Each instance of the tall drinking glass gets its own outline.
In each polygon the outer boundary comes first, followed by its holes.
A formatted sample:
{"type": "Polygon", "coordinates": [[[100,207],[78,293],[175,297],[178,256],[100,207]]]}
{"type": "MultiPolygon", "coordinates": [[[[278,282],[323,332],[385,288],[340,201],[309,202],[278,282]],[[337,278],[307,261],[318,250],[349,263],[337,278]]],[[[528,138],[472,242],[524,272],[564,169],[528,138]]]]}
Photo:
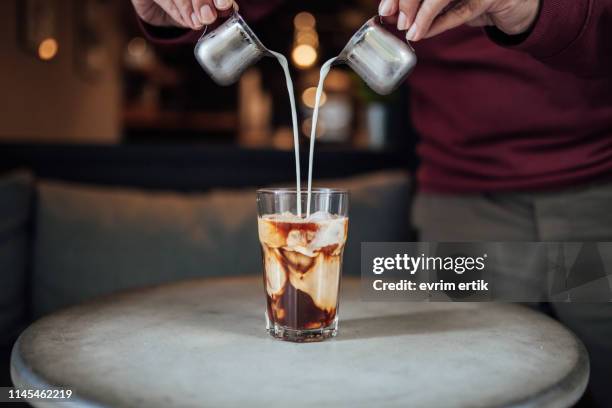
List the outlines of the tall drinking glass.
{"type": "Polygon", "coordinates": [[[267,304],[266,315],[266,328],[270,335],[283,340],[299,342],[320,341],[336,335],[338,326],[338,303],[343,251],[347,237],[348,223],[348,193],[344,190],[320,188],[311,190],[310,204],[311,214],[300,213],[301,209],[307,208],[308,192],[303,190],[298,194],[295,189],[263,189],[257,191],[258,215],[258,228],[264,267],[264,284],[267,304]]]}

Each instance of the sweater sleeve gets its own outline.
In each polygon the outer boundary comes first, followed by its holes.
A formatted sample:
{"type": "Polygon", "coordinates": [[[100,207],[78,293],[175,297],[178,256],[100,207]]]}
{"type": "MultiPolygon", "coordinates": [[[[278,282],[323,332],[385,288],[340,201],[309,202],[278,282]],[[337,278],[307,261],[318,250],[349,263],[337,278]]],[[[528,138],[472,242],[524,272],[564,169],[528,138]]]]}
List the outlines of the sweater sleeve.
{"type": "Polygon", "coordinates": [[[581,77],[597,77],[612,76],[612,0],[541,0],[539,15],[532,29],[528,34],[521,36],[508,36],[496,28],[490,27],[486,29],[487,33],[492,40],[503,46],[530,54],[535,58],[555,69],[571,72],[581,77]]]}
{"type": "MultiPolygon", "coordinates": [[[[197,30],[192,30],[173,27],[157,27],[146,23],[138,17],[138,22],[147,39],[159,45],[174,45],[191,43],[195,43],[202,35],[205,29],[197,30]]],[[[240,14],[247,20],[255,21],[265,16],[281,3],[281,0],[244,0],[238,1],[240,8],[240,14]]],[[[213,30],[218,24],[217,22],[212,26],[207,27],[206,30],[213,30]]]]}
{"type": "Polygon", "coordinates": [[[140,27],[146,38],[154,44],[165,46],[185,44],[191,43],[195,43],[203,33],[205,29],[197,30],[193,30],[176,27],[160,27],[151,25],[145,22],[141,19],[137,17],[137,20],[140,27]]]}

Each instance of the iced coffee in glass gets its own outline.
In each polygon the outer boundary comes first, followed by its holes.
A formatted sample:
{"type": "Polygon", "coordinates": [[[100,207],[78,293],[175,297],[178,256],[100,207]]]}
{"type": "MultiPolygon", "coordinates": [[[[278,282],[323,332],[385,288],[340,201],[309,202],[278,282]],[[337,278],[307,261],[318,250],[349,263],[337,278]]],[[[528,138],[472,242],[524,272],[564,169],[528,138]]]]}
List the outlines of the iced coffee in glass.
{"type": "Polygon", "coordinates": [[[267,305],[266,314],[266,327],[271,336],[281,339],[298,342],[319,341],[336,336],[338,325],[338,302],[342,265],[342,258],[348,230],[348,194],[345,190],[329,189],[312,189],[308,206],[308,194],[305,190],[298,194],[295,189],[263,189],[257,191],[259,237],[262,250],[264,273],[264,285],[267,305]]]}

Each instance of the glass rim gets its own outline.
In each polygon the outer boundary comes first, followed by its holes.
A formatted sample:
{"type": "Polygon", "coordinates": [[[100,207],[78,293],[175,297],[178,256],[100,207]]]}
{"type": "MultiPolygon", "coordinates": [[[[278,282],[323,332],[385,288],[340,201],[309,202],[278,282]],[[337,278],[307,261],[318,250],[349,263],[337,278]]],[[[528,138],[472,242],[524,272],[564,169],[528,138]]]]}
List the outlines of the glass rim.
{"type": "MultiPolygon", "coordinates": [[[[297,189],[294,187],[281,187],[277,188],[265,188],[257,189],[256,192],[258,194],[297,194],[297,189]]],[[[347,189],[318,187],[319,188],[311,188],[311,194],[348,194],[349,192],[347,189]]],[[[308,188],[304,188],[300,190],[300,195],[308,195],[308,188]]]]}

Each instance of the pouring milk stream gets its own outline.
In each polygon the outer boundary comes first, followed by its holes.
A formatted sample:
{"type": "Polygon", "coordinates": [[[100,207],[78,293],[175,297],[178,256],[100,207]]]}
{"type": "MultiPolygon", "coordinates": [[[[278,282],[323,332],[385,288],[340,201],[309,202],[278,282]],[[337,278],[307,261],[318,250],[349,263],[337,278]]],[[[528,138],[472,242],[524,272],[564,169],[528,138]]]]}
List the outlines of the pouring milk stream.
{"type": "MultiPolygon", "coordinates": [[[[301,204],[301,183],[299,145],[299,129],[297,116],[297,112],[293,82],[291,77],[287,59],[286,57],[279,53],[274,51],[269,51],[277,60],[281,66],[284,72],[289,97],[292,116],[292,122],[294,143],[296,182],[297,206],[297,215],[301,217],[302,213],[301,204]]],[[[310,202],[310,195],[308,197],[308,207],[310,202]]],[[[309,184],[308,190],[310,194],[310,182],[309,184]]],[[[311,176],[309,172],[309,181],[311,176]]]]}
{"type": "Polygon", "coordinates": [[[316,91],[315,104],[313,110],[312,122],[310,139],[309,156],[307,195],[307,204],[306,217],[310,216],[311,193],[312,187],[312,178],[314,154],[314,147],[316,136],[317,125],[320,102],[324,86],[324,82],[330,70],[332,65],[338,58],[332,58],[323,64],[320,71],[319,80],[316,91]]]}
{"type": "MultiPolygon", "coordinates": [[[[306,217],[310,217],[314,152],[319,108],[325,80],[334,62],[343,62],[350,66],[373,90],[380,94],[388,94],[400,85],[416,64],[416,57],[410,45],[397,38],[383,27],[379,17],[373,17],[364,24],[352,37],[346,46],[338,56],[325,62],[321,68],[313,111],[309,150],[306,217]]],[[[224,23],[208,34],[204,33],[196,45],[194,52],[196,59],[207,73],[219,84],[226,85],[236,82],[244,70],[265,56],[272,56],[278,61],[284,71],[291,108],[295,159],[297,206],[297,215],[302,218],[300,161],[299,148],[299,130],[294,90],[287,60],[282,54],[267,49],[236,11],[224,23]]]]}

